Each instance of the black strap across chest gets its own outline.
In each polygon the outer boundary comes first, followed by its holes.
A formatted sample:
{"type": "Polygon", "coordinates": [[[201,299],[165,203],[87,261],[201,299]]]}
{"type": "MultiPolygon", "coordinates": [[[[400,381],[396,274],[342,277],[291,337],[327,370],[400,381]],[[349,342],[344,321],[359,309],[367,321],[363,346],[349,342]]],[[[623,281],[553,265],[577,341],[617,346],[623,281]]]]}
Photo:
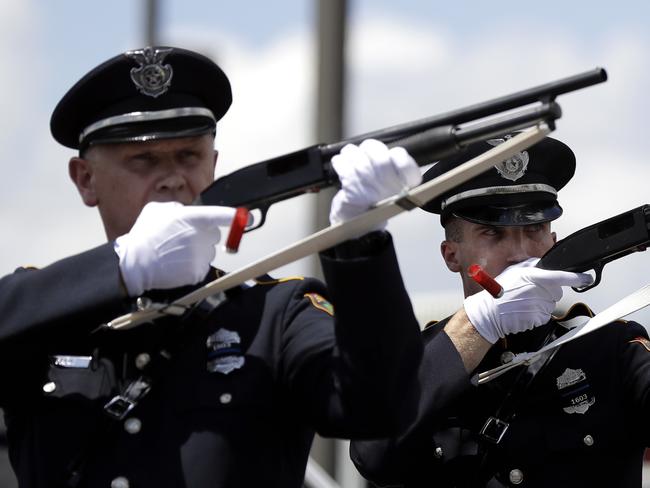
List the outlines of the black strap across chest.
{"type": "MultiPolygon", "coordinates": [[[[475,486],[480,487],[485,486],[493,476],[497,469],[493,461],[494,456],[511,422],[514,418],[521,403],[532,386],[537,375],[546,368],[560,348],[556,348],[541,356],[539,359],[520,371],[512,382],[494,414],[487,418],[478,435],[478,448],[479,466],[475,478],[475,486]]],[[[559,337],[564,330],[558,325],[554,325],[540,346],[540,348],[559,337]]]]}

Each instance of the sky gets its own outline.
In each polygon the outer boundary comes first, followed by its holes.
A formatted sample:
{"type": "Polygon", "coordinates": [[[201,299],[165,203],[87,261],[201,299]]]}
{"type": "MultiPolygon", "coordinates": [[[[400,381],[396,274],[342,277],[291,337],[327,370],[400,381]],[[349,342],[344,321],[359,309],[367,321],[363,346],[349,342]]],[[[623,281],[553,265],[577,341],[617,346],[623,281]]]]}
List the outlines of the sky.
{"type": "MultiPolygon", "coordinates": [[[[650,165],[646,158],[650,35],[647,29],[650,7],[647,2],[625,0],[598,5],[584,1],[563,2],[467,1],[457,2],[350,0],[348,21],[345,135],[349,136],[459,108],[601,66],[610,74],[607,83],[558,97],[564,113],[552,135],[572,146],[578,161],[575,177],[559,195],[565,215],[553,225],[559,237],[649,202],[650,165]]],[[[0,250],[0,273],[7,274],[20,265],[43,265],[103,243],[105,238],[96,209],[84,207],[67,175],[67,161],[74,153],[53,141],[49,131],[49,116],[66,89],[93,67],[120,52],[144,46],[143,1],[117,0],[109,2],[21,0],[0,0],[0,103],[2,107],[0,153],[4,171],[0,183],[0,219],[4,230],[0,250]]],[[[244,166],[316,143],[314,135],[316,64],[316,3],[307,0],[253,1],[161,0],[161,44],[195,49],[215,58],[232,80],[234,105],[219,126],[217,144],[220,154],[216,177],[244,166]]],[[[415,210],[391,220],[388,227],[394,237],[404,279],[421,318],[439,319],[462,303],[460,280],[446,269],[438,251],[442,233],[436,216],[415,210]]],[[[232,271],[309,234],[313,200],[309,195],[273,206],[264,228],[246,235],[238,255],[218,254],[215,265],[232,271]]],[[[605,266],[602,284],[582,296],[568,290],[564,302],[585,301],[598,312],[649,282],[650,253],[637,253],[605,266]]],[[[277,275],[310,274],[310,263],[305,259],[273,272],[277,275]]],[[[631,316],[650,325],[650,313],[647,309],[631,316]]]]}

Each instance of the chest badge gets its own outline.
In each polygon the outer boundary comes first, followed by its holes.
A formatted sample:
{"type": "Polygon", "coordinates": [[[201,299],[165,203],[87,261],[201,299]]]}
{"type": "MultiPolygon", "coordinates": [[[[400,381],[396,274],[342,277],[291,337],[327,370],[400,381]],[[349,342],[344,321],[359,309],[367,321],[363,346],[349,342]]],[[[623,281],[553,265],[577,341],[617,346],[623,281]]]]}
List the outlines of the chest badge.
{"type": "Polygon", "coordinates": [[[207,350],[207,370],[212,373],[217,372],[223,374],[228,374],[235,370],[243,367],[245,363],[245,358],[241,346],[241,338],[237,332],[221,328],[208,337],[206,342],[207,350]]]}
{"type": "Polygon", "coordinates": [[[567,368],[560,376],[556,378],[556,384],[562,399],[563,411],[569,414],[577,413],[582,414],[586,413],[595,402],[595,398],[591,393],[591,388],[587,380],[586,375],[582,369],[575,369],[567,368]]]}

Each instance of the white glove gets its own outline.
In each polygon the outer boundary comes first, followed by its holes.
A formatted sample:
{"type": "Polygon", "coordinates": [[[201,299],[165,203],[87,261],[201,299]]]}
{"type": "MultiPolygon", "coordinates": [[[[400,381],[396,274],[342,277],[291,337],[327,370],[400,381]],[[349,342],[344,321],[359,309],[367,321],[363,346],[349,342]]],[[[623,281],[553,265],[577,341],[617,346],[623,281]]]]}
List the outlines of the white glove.
{"type": "Polygon", "coordinates": [[[540,258],[532,258],[507,268],[495,279],[503,287],[503,295],[499,298],[494,298],[486,290],[465,298],[464,308],[470,321],[482,337],[493,344],[500,338],[537,327],[549,321],[557,303],[563,295],[562,286],[583,287],[593,282],[592,276],[586,273],[546,270],[535,267],[540,258]]]}
{"type": "MultiPolygon", "coordinates": [[[[340,152],[332,158],[332,165],[341,182],[341,188],[333,198],[330,213],[330,223],[335,224],[349,220],[363,213],[380,201],[417,185],[421,182],[422,178],[420,170],[415,161],[404,148],[398,147],[388,149],[386,145],[377,140],[369,139],[364,141],[358,146],[351,144],[346,145],[340,152]]],[[[376,229],[384,229],[387,222],[383,222],[376,229]]]]}
{"type": "Polygon", "coordinates": [[[149,202],[142,210],[130,232],[117,238],[114,244],[114,248],[119,257],[119,267],[128,292],[130,296],[140,296],[145,290],[158,289],[167,289],[198,283],[205,277],[216,254],[215,246],[220,240],[219,226],[229,225],[236,211],[234,208],[214,206],[186,206],[177,202],[149,202]]]}

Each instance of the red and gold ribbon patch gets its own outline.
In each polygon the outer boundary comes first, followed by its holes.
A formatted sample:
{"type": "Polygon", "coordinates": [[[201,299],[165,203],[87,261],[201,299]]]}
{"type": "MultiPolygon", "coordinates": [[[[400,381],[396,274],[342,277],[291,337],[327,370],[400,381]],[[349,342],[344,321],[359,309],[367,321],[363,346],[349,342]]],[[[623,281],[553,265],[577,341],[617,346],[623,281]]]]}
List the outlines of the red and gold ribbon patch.
{"type": "Polygon", "coordinates": [[[316,293],[306,293],[304,296],[309,299],[314,307],[325,312],[331,316],[335,315],[334,314],[334,306],[322,296],[316,293]]]}

